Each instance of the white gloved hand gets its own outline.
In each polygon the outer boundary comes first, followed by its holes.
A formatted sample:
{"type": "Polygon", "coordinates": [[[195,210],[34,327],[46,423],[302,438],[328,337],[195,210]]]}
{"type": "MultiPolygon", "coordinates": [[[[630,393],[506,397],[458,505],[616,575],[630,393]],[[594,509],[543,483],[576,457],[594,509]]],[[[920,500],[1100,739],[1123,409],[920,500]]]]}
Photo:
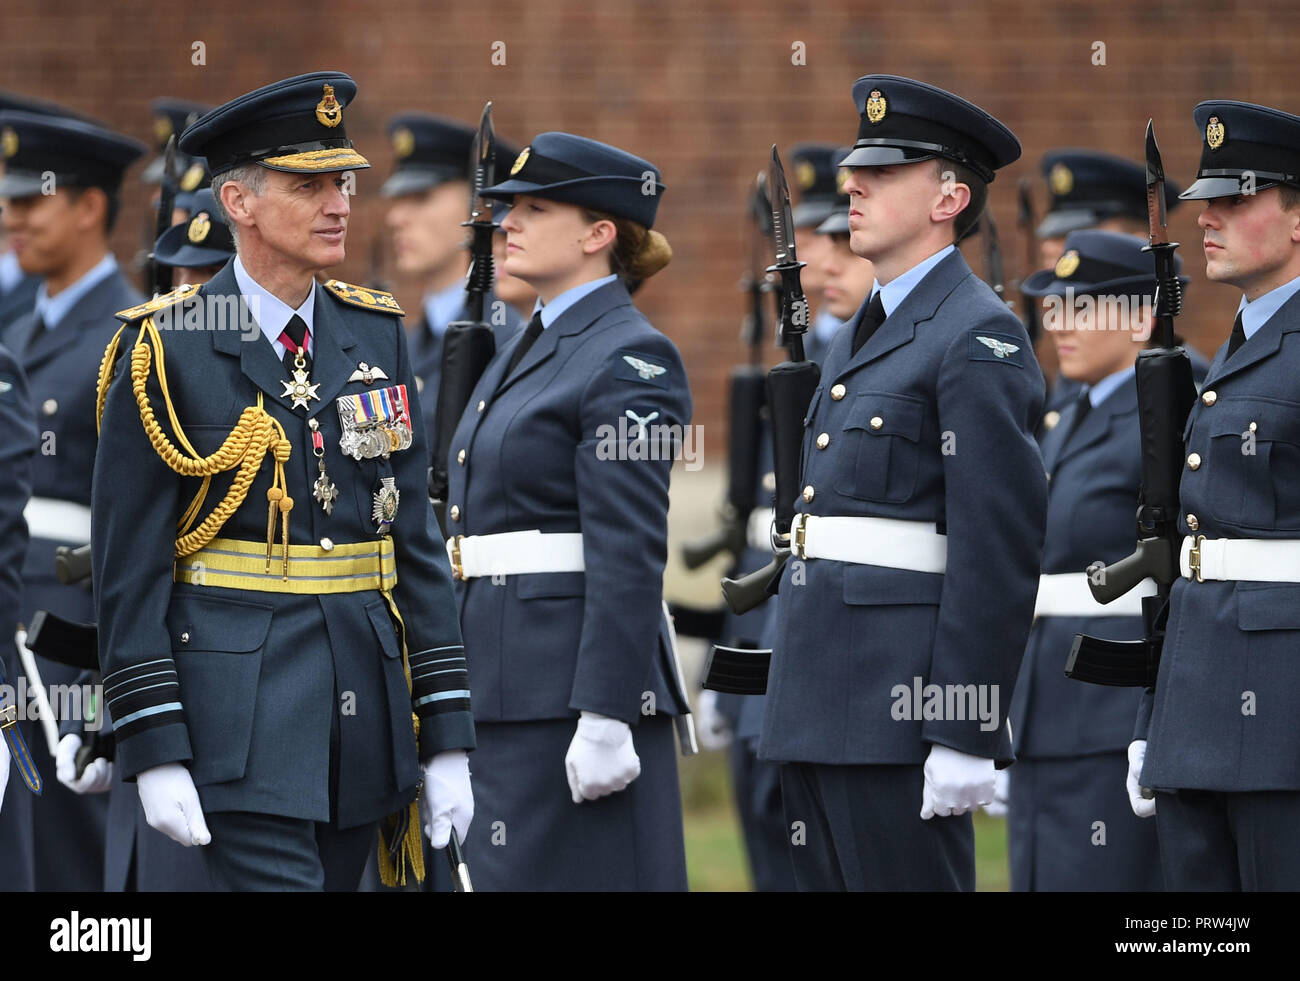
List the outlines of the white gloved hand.
{"type": "Polygon", "coordinates": [[[185,847],[210,844],[211,836],[201,809],[198,793],[188,768],[181,763],[167,763],[142,771],[137,776],[137,787],[147,822],[152,827],[185,847]]]}
{"type": "Polygon", "coordinates": [[[1008,815],[1009,793],[1009,769],[995,770],[995,784],[993,801],[983,806],[985,813],[991,817],[998,818],[1004,818],[1008,815]]]}
{"type": "Polygon", "coordinates": [[[565,758],[566,773],[574,804],[596,799],[624,789],[640,775],[641,767],[634,746],[630,727],[622,721],[608,718],[593,712],[583,711],[565,758]]]}
{"type": "Polygon", "coordinates": [[[700,747],[706,750],[716,750],[725,749],[732,741],[733,734],[730,723],[717,709],[718,692],[704,688],[700,693],[694,715],[696,721],[698,738],[700,747]]]}
{"type": "Polygon", "coordinates": [[[1126,787],[1133,812],[1138,818],[1148,818],[1155,815],[1156,808],[1156,800],[1142,798],[1140,778],[1147,746],[1147,740],[1135,740],[1128,745],[1127,754],[1129,764],[1126,782],[1126,787]]]}
{"type": "Polygon", "coordinates": [[[474,803],[467,752],[462,749],[440,752],[422,766],[423,782],[420,798],[421,817],[425,833],[434,849],[442,849],[448,846],[452,827],[456,830],[458,842],[463,844],[474,814],[474,803]]]}
{"type": "Polygon", "coordinates": [[[0,809],[3,805],[3,801],[10,773],[11,754],[9,748],[7,740],[0,736],[0,809]]]}
{"type": "Polygon", "coordinates": [[[75,757],[83,744],[81,736],[75,733],[69,733],[62,738],[57,746],[56,759],[56,776],[59,782],[77,794],[95,794],[111,790],[113,771],[113,763],[102,757],[97,757],[88,763],[80,779],[75,776],[75,757]]]}
{"type": "Polygon", "coordinates": [[[932,747],[924,766],[924,780],[921,818],[927,820],[936,815],[944,817],[962,815],[994,800],[996,766],[993,760],[970,755],[936,743],[932,747]]]}

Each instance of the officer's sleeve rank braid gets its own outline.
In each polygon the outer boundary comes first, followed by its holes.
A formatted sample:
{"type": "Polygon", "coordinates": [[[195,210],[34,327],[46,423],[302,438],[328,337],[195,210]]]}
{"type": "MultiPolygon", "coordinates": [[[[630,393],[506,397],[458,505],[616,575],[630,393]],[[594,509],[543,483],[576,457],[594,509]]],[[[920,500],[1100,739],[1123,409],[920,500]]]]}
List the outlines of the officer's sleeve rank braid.
{"type": "Polygon", "coordinates": [[[409,656],[413,691],[413,703],[417,715],[423,720],[435,715],[469,710],[470,694],[466,661],[463,646],[458,645],[431,649],[409,656]]]}

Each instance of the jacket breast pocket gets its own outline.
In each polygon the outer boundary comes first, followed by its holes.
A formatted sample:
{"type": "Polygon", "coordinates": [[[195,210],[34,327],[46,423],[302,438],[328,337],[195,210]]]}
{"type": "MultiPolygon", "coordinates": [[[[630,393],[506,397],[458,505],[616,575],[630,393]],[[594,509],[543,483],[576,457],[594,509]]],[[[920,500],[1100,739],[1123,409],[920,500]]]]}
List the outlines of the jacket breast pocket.
{"type": "Polygon", "coordinates": [[[920,460],[920,442],[925,413],[925,402],[915,397],[883,393],[867,393],[856,396],[845,417],[840,438],[845,441],[842,455],[843,463],[837,467],[835,491],[851,498],[888,503],[901,503],[910,499],[915,491],[920,460]]]}
{"type": "Polygon", "coordinates": [[[1201,469],[1207,482],[1205,489],[1211,514],[1220,521],[1244,527],[1281,531],[1300,531],[1300,490],[1286,477],[1300,471],[1300,405],[1262,400],[1234,401],[1219,404],[1226,411],[1210,420],[1207,430],[1210,442],[1201,469]]]}
{"type": "Polygon", "coordinates": [[[247,765],[263,654],[273,614],[273,607],[240,601],[186,594],[174,597],[166,619],[194,756],[190,769],[196,786],[242,779],[247,765]]]}

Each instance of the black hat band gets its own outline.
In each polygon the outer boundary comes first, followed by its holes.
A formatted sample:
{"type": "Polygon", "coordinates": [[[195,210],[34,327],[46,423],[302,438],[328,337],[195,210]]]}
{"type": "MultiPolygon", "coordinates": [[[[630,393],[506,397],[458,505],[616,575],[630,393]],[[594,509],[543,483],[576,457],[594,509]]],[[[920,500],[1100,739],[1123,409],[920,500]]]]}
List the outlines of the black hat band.
{"type": "Polygon", "coordinates": [[[1116,280],[1149,276],[1153,287],[1156,282],[1154,268],[1147,270],[1135,269],[1131,266],[1114,263],[1076,253],[1079,257],[1078,264],[1068,277],[1057,274],[1057,279],[1070,283],[1078,282],[1080,289],[1086,289],[1095,284],[1102,284],[1116,280]]]}
{"type": "Polygon", "coordinates": [[[879,123],[872,123],[865,112],[861,117],[856,148],[877,145],[918,149],[951,159],[971,169],[988,184],[992,181],[996,170],[995,161],[959,132],[945,125],[926,118],[891,112],[879,123]]]}
{"type": "Polygon", "coordinates": [[[558,160],[544,156],[526,148],[527,155],[522,166],[510,174],[508,179],[516,179],[540,185],[550,185],[577,179],[589,178],[599,176],[558,160]]]}

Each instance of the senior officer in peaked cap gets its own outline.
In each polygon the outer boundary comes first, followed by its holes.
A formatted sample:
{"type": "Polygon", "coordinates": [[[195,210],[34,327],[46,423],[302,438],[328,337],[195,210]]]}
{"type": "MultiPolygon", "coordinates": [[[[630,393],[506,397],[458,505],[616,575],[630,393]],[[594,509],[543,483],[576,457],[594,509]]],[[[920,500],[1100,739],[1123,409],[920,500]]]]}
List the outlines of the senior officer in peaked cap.
{"type": "Polygon", "coordinates": [[[541,133],[516,159],[508,179],[483,193],[510,201],[507,270],[536,287],[540,301],[527,328],[488,365],[455,432],[449,462],[448,519],[464,629],[480,739],[475,771],[481,818],[471,838],[477,883],[497,889],[684,890],[687,884],[673,729],[689,753],[694,747],[686,697],[662,592],[672,440],[690,420],[691,399],[679,352],[632,306],[624,280],[645,280],[668,263],[672,250],[653,226],[664,187],[654,164],[620,149],[569,133],[541,133]]]}
{"type": "MultiPolygon", "coordinates": [[[[424,411],[426,431],[432,445],[443,352],[443,338],[450,323],[467,319],[465,288],[469,257],[463,223],[468,219],[472,146],[477,130],[458,121],[423,113],[403,113],[390,119],[389,132],[397,164],[380,191],[392,200],[385,222],[393,235],[396,266],[401,273],[420,277],[425,288],[420,314],[409,333],[411,356],[424,411]]],[[[485,316],[495,332],[498,350],[524,325],[514,307],[494,296],[485,306],[485,316]]],[[[496,147],[497,172],[514,160],[518,149],[498,139],[496,147]]]]}
{"type": "Polygon", "coordinates": [[[1006,710],[1032,618],[1041,554],[1046,491],[1042,461],[1031,432],[1041,410],[1044,387],[1022,324],[969,268],[953,244],[979,219],[995,170],[1019,158],[1020,143],[1002,123],[966,100],[923,82],[885,74],[859,78],[852,91],[861,119],[857,143],[846,159],[851,246],[875,265],[875,294],[834,338],[807,413],[801,493],[793,536],[798,548],[782,574],[760,758],[783,763],[782,789],[799,889],[974,889],[973,811],[993,798],[995,763],[1011,762],[1006,710]]]}
{"type": "Polygon", "coordinates": [[[1182,197],[1206,202],[1199,217],[1208,279],[1233,285],[1243,294],[1228,343],[1217,352],[1184,431],[1186,459],[1180,489],[1181,574],[1171,590],[1168,623],[1157,684],[1143,699],[1130,756],[1129,791],[1134,811],[1143,817],[1155,812],[1166,886],[1174,890],[1300,890],[1300,855],[1293,838],[1300,821],[1300,732],[1295,725],[1300,666],[1300,404],[1295,388],[1300,358],[1300,116],[1238,101],[1208,101],[1196,106],[1193,116],[1203,144],[1197,179],[1182,197]],[[1140,787],[1156,790],[1153,800],[1142,796],[1140,787]]]}
{"type": "Polygon", "coordinates": [[[1009,779],[1007,834],[1014,891],[1110,890],[1145,891],[1163,887],[1155,831],[1132,815],[1116,776],[1124,769],[1139,692],[1068,681],[1063,670],[1076,633],[1116,640],[1136,640],[1144,636],[1140,599],[1156,591],[1151,581],[1108,606],[1093,601],[1085,569],[1095,560],[1113,562],[1131,553],[1142,468],[1135,363],[1150,335],[1157,278],[1144,238],[1106,231],[1071,231],[1055,268],[1032,274],[1023,285],[1027,296],[1048,299],[1043,324],[1059,352],[1063,377],[1082,386],[1076,400],[1063,411],[1060,424],[1042,437],[1045,469],[1050,473],[1046,537],[1035,622],[1010,707],[1015,765],[1002,772],[1009,779]]]}
{"type": "MultiPolygon", "coordinates": [[[[113,330],[113,313],[140,300],[108,248],[108,237],[116,220],[123,172],[145,151],[140,143],[87,121],[62,116],[13,109],[0,114],[0,146],[5,158],[0,197],[7,199],[1,219],[23,272],[42,278],[31,310],[4,330],[3,341],[20,361],[37,411],[43,449],[33,461],[33,496],[25,511],[31,537],[23,570],[24,596],[20,622],[30,624],[35,611],[41,608],[80,622],[94,620],[94,602],[88,587],[63,585],[55,576],[54,555],[57,545],[84,545],[90,538],[91,475],[96,444],[94,374],[113,330]]],[[[39,890],[101,890],[107,800],[102,797],[79,797],[52,779],[41,796],[32,802],[33,848],[27,851],[35,868],[29,873],[22,864],[0,870],[0,876],[20,889],[32,875],[39,890]]],[[[79,670],[37,658],[31,661],[45,686],[73,686],[79,670]]],[[[42,725],[25,722],[29,746],[47,746],[53,755],[54,722],[42,725]]],[[[54,704],[51,710],[70,715],[71,706],[54,704]]],[[[36,680],[26,671],[29,687],[36,680]]]]}
{"type": "Polygon", "coordinates": [[[115,381],[107,378],[95,486],[94,578],[100,585],[100,657],[123,776],[136,779],[148,822],[184,845],[199,845],[216,886],[237,889],[356,889],[376,829],[380,826],[380,861],[390,882],[420,869],[420,824],[439,846],[465,832],[473,811],[466,752],[475,742],[449,569],[424,488],[427,453],[399,309],[390,295],[331,280],[318,286],[313,274],[343,260],[349,210],[344,172],[369,166],[346,136],[344,121],[357,87],[345,73],[316,72],[266,86],[213,110],[184,131],[179,149],[208,159],[216,196],[235,234],[237,257],[209,282],[123,312],[115,381]],[[173,329],[188,317],[200,317],[205,330],[173,329]],[[422,778],[423,821],[413,806],[422,778]],[[281,859],[272,866],[261,859],[272,848],[281,859]],[[120,491],[148,485],[149,495],[120,491]]]}

